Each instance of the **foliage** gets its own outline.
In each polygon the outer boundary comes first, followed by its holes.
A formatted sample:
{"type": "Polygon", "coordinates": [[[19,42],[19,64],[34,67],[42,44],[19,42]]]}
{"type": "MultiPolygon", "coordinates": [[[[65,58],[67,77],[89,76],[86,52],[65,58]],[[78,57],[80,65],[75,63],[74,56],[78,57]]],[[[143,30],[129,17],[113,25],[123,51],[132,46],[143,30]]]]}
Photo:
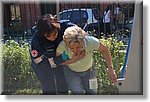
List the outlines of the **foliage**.
{"type": "MultiPolygon", "coordinates": [[[[4,90],[3,94],[40,94],[40,86],[38,81],[31,67],[31,64],[29,50],[29,44],[27,43],[19,43],[19,44],[13,40],[11,40],[6,43],[7,44],[3,44],[3,50],[2,52],[3,56],[2,61],[4,66],[3,71],[4,80],[3,87],[4,85],[4,90]]],[[[118,91],[116,87],[108,80],[107,75],[107,67],[105,62],[100,53],[96,51],[94,51],[94,55],[93,55],[95,67],[97,72],[98,82],[99,87],[98,91],[99,93],[97,94],[103,94],[101,95],[107,94],[105,95],[112,94],[117,94],[118,91]]],[[[113,58],[113,63],[118,76],[120,73],[120,68],[122,67],[125,56],[125,53],[119,52],[121,51],[123,46],[124,46],[122,42],[118,42],[117,40],[111,38],[107,39],[102,38],[100,41],[109,48],[113,58]]]]}
{"type": "Polygon", "coordinates": [[[11,93],[15,90],[19,89],[32,88],[34,87],[35,89],[38,85],[38,82],[33,71],[31,67],[31,64],[29,50],[28,44],[26,43],[19,44],[13,40],[9,40],[8,42],[7,40],[7,44],[3,44],[3,49],[2,53],[3,55],[2,62],[4,66],[3,71],[3,80],[4,80],[3,84],[3,88],[5,92],[3,93],[11,93]]]}
{"type": "MultiPolygon", "coordinates": [[[[107,73],[107,66],[104,59],[103,58],[102,54],[98,53],[100,52],[94,51],[94,55],[93,57],[95,66],[97,73],[99,88],[98,90],[99,94],[117,94],[117,90],[118,91],[116,87],[108,80],[107,73]]],[[[113,64],[115,70],[117,74],[118,77],[120,75],[120,71],[123,65],[124,60],[125,56],[125,52],[122,52],[123,48],[124,47],[123,42],[115,40],[116,39],[111,38],[105,39],[104,38],[100,39],[101,42],[108,47],[112,56],[113,64]]]]}

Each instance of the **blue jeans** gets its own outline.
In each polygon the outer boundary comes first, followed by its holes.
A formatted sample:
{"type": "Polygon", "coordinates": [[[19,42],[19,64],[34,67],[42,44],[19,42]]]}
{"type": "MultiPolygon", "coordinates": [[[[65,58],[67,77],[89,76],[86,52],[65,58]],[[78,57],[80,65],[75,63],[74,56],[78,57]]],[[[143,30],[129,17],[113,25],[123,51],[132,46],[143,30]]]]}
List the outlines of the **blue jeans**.
{"type": "Polygon", "coordinates": [[[37,77],[41,84],[43,93],[45,95],[54,95],[59,93],[60,94],[67,94],[68,92],[68,88],[67,83],[65,79],[64,73],[63,66],[57,66],[57,68],[52,69],[50,65],[48,60],[46,59],[47,58],[43,59],[43,61],[37,64],[35,64],[32,60],[32,67],[37,77]]]}
{"type": "MultiPolygon", "coordinates": [[[[97,90],[95,88],[94,90],[89,88],[89,79],[91,78],[91,74],[90,70],[88,70],[84,72],[77,72],[73,71],[68,67],[66,66],[64,69],[65,77],[68,84],[68,88],[70,89],[73,94],[80,95],[85,94],[89,95],[93,95],[97,94],[97,90]]],[[[92,77],[96,77],[95,70],[93,66],[92,69],[92,77]]]]}

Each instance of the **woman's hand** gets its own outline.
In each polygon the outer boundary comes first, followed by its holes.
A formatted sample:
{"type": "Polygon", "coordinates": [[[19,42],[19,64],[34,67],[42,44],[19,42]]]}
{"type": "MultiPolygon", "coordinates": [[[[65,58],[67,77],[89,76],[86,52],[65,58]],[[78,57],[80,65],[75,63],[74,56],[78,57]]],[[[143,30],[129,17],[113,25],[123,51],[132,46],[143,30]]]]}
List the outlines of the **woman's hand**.
{"type": "Polygon", "coordinates": [[[110,66],[108,66],[108,79],[112,81],[112,83],[118,82],[117,81],[117,76],[114,69],[110,66]]]}
{"type": "Polygon", "coordinates": [[[77,54],[73,54],[72,58],[68,60],[61,64],[64,65],[71,64],[76,62],[80,60],[85,57],[85,50],[82,50],[81,52],[77,54]]]}
{"type": "Polygon", "coordinates": [[[82,59],[83,57],[84,59],[85,54],[85,50],[82,50],[81,52],[77,54],[73,54],[72,58],[70,59],[73,60],[75,62],[76,62],[82,59]]]}

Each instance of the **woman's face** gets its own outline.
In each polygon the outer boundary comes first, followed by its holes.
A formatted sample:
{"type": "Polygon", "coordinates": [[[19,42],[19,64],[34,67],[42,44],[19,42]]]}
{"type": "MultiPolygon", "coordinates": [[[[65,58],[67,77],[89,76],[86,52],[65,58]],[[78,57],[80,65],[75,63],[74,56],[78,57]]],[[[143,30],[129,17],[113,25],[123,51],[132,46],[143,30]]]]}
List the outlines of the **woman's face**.
{"type": "Polygon", "coordinates": [[[56,40],[56,39],[58,36],[58,31],[52,31],[51,34],[49,34],[48,36],[44,36],[49,40],[52,41],[56,40]]]}
{"type": "Polygon", "coordinates": [[[69,45],[70,50],[75,54],[78,54],[82,51],[83,47],[83,43],[81,42],[74,42],[72,41],[69,45]]]}

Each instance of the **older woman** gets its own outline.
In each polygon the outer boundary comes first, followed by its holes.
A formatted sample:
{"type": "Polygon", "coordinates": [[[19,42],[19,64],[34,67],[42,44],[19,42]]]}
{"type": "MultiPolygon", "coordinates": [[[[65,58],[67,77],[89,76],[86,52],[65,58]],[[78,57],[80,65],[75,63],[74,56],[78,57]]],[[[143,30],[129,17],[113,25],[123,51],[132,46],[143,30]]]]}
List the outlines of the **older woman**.
{"type": "Polygon", "coordinates": [[[76,26],[71,26],[73,27],[68,27],[65,31],[63,36],[63,40],[59,45],[56,51],[57,56],[59,56],[61,55],[64,60],[63,65],[67,65],[67,66],[64,70],[66,79],[69,87],[73,94],[97,94],[97,83],[96,76],[94,73],[95,70],[92,65],[92,61],[93,50],[96,50],[102,53],[105,59],[108,66],[108,76],[111,81],[112,79],[112,82],[116,82],[117,81],[115,72],[113,68],[112,59],[110,54],[108,48],[101,43],[98,39],[91,36],[86,35],[86,32],[81,29],[80,27],[76,26]]]}

